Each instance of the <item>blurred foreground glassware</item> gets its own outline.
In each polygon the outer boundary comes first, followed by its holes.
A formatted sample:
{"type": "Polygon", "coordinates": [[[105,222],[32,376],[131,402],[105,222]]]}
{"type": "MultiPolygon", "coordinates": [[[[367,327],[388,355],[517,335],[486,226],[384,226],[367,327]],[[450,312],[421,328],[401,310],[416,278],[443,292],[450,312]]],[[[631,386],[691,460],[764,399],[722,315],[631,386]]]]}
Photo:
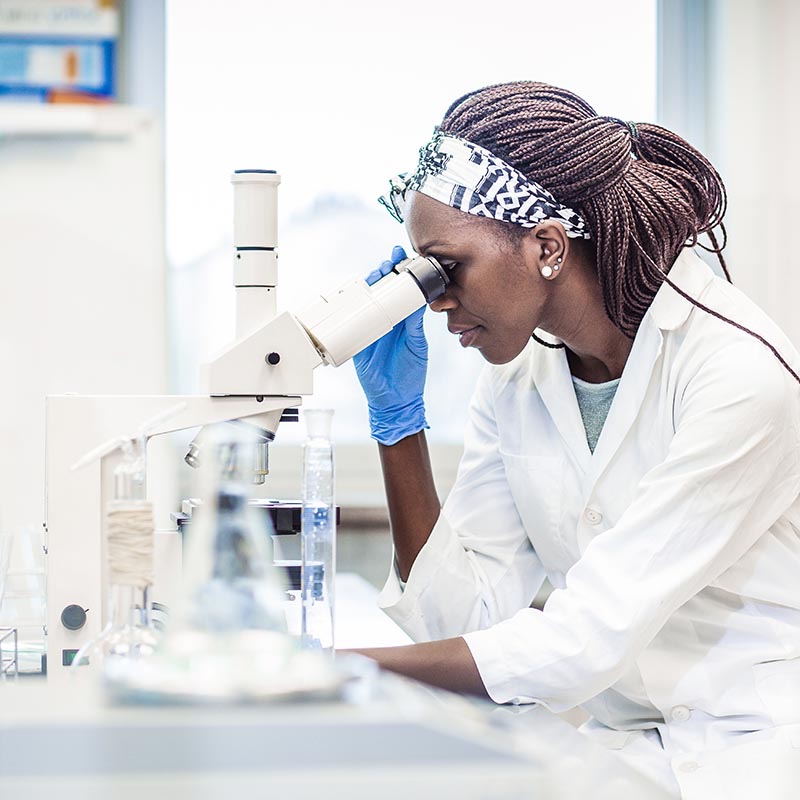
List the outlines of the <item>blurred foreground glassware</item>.
{"type": "MultiPolygon", "coordinates": [[[[45,594],[46,590],[44,562],[43,527],[31,524],[23,526],[12,534],[0,534],[0,539],[5,536],[11,539],[10,557],[8,553],[9,540],[0,544],[0,629],[15,629],[17,633],[18,668],[20,673],[39,674],[44,670],[43,656],[45,651],[45,594]],[[9,559],[4,573],[4,557],[9,559]]],[[[6,640],[5,645],[7,651],[10,640],[6,640]]]]}
{"type": "Polygon", "coordinates": [[[255,452],[263,445],[258,429],[250,425],[225,423],[208,427],[203,442],[204,457],[198,470],[199,486],[195,496],[202,498],[202,505],[195,510],[196,519],[184,543],[184,581],[181,598],[154,657],[138,663],[122,665],[111,674],[111,689],[120,700],[164,702],[221,702],[284,699],[294,695],[331,694],[343,681],[327,659],[311,657],[299,649],[299,641],[287,633],[284,606],[286,596],[282,578],[273,561],[269,518],[249,503],[255,452]]]}
{"type": "MultiPolygon", "coordinates": [[[[18,644],[16,628],[5,628],[0,625],[0,681],[10,675],[16,675],[18,670],[18,644]]],[[[9,534],[0,533],[0,615],[2,612],[4,595],[10,562],[11,547],[14,538],[9,534]]]]}
{"type": "Polygon", "coordinates": [[[334,463],[331,430],[333,411],[325,409],[309,409],[304,411],[307,433],[303,454],[303,504],[301,542],[301,599],[302,605],[301,638],[303,647],[324,650],[332,655],[334,646],[334,600],[336,529],[334,489],[334,463]]]}
{"type": "Polygon", "coordinates": [[[13,540],[13,536],[5,533],[0,533],[0,609],[2,609],[3,600],[5,593],[6,584],[10,565],[11,547],[13,540]]]}
{"type": "Polygon", "coordinates": [[[146,498],[145,440],[141,438],[119,440],[123,455],[121,464],[114,470],[114,500],[109,503],[106,512],[106,539],[110,588],[107,608],[108,622],[99,635],[84,645],[75,656],[71,668],[74,675],[88,666],[95,667],[102,665],[105,670],[112,668],[110,662],[121,659],[137,659],[151,656],[157,643],[157,632],[152,624],[149,591],[153,581],[153,546],[154,526],[152,505],[146,498]]]}

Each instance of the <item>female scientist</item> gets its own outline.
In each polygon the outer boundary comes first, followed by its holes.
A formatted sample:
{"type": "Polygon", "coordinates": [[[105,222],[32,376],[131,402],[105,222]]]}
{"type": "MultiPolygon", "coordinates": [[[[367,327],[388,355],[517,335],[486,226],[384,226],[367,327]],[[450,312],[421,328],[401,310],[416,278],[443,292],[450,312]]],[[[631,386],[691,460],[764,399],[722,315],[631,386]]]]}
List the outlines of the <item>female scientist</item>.
{"type": "MultiPolygon", "coordinates": [[[[745,296],[711,270],[694,251],[703,232],[720,253],[713,232],[725,213],[725,189],[714,167],[682,138],[660,127],[603,117],[571,92],[540,83],[518,82],[488,87],[462,97],[450,107],[412,176],[394,182],[387,202],[405,225],[414,250],[435,257],[450,272],[451,284],[430,308],[447,314],[448,329],[488,361],[472,399],[458,478],[442,508],[436,494],[425,438],[424,386],[427,356],[421,310],[356,357],[356,369],[368,400],[372,435],[380,444],[396,561],[380,605],[419,644],[363,651],[384,667],[451,690],[488,696],[497,703],[540,703],[557,712],[580,706],[592,716],[584,728],[610,747],[627,749],[643,766],[660,760],[663,780],[687,797],[735,796],[757,785],[761,796],[776,797],[791,773],[800,780],[800,357],[781,330],[745,296]],[[530,606],[546,576],[555,588],[541,611],[530,606]]],[[[756,207],[746,234],[771,244],[756,207]]],[[[368,280],[377,280],[405,255],[399,247],[368,280]]]]}

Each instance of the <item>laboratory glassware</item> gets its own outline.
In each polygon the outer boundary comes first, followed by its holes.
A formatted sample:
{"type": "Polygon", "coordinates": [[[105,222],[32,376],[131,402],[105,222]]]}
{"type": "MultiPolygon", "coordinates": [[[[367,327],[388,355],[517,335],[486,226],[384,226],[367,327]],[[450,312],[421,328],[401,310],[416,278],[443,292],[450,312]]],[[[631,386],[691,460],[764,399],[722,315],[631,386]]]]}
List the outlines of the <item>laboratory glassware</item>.
{"type": "Polygon", "coordinates": [[[336,534],[334,487],[334,462],[331,430],[333,411],[326,409],[309,409],[304,412],[307,434],[303,450],[303,479],[301,547],[301,640],[304,647],[324,650],[333,654],[334,642],[334,597],[336,534]]]}
{"type": "Polygon", "coordinates": [[[2,610],[3,601],[10,564],[11,549],[13,538],[10,534],[0,533],[0,610],[2,610]]]}
{"type": "MultiPolygon", "coordinates": [[[[9,559],[8,570],[5,576],[5,591],[0,585],[0,629],[15,629],[17,633],[19,671],[29,674],[41,673],[44,669],[43,655],[45,650],[45,610],[46,578],[43,561],[44,555],[42,528],[34,525],[25,525],[10,536],[13,559],[9,559]]],[[[0,584],[2,584],[2,557],[0,553],[0,584]]],[[[4,548],[0,542],[0,552],[4,548]]]]}
{"type": "Polygon", "coordinates": [[[191,632],[195,641],[205,635],[211,649],[232,652],[244,644],[244,639],[259,640],[269,649],[276,633],[281,640],[286,629],[283,608],[283,587],[281,577],[272,564],[271,525],[267,516],[259,514],[250,502],[254,466],[262,445],[261,430],[246,423],[226,423],[210,426],[204,440],[204,448],[210,455],[201,461],[199,495],[203,502],[197,510],[197,525],[192,527],[186,547],[184,600],[175,629],[170,631],[171,642],[183,632],[191,632]]]}
{"type": "MultiPolygon", "coordinates": [[[[7,628],[0,626],[0,681],[10,674],[16,674],[18,662],[17,628],[7,628]]],[[[2,614],[3,602],[10,561],[11,547],[14,538],[9,534],[0,533],[0,615],[2,614]]]]}
{"type": "Polygon", "coordinates": [[[117,699],[127,702],[180,702],[184,703],[265,702],[302,697],[336,697],[350,676],[318,652],[302,650],[298,637],[287,634],[284,579],[272,560],[272,530],[268,515],[250,502],[254,457],[263,442],[258,429],[242,422],[210,425],[203,436],[203,452],[193,493],[202,500],[193,513],[193,523],[186,535],[183,592],[153,658],[120,664],[108,685],[117,699]]]}
{"type": "Polygon", "coordinates": [[[157,643],[157,632],[152,624],[149,591],[153,578],[153,543],[154,527],[152,506],[146,497],[145,439],[141,437],[136,439],[121,439],[119,445],[122,450],[122,462],[114,471],[114,499],[110,501],[106,510],[107,551],[110,590],[108,600],[108,622],[98,636],[84,645],[73,658],[72,669],[74,674],[89,665],[93,666],[102,665],[106,671],[113,668],[110,662],[122,659],[138,659],[152,655],[157,643]]]}
{"type": "Polygon", "coordinates": [[[273,688],[269,685],[292,671],[288,665],[297,646],[286,630],[283,580],[272,562],[270,522],[265,514],[259,514],[249,501],[253,479],[253,466],[264,440],[258,428],[242,422],[208,425],[203,434],[203,457],[199,462],[193,494],[202,500],[193,515],[196,519],[184,540],[184,579],[182,593],[154,659],[143,668],[116,670],[114,680],[131,696],[196,701],[252,697],[273,688]]]}

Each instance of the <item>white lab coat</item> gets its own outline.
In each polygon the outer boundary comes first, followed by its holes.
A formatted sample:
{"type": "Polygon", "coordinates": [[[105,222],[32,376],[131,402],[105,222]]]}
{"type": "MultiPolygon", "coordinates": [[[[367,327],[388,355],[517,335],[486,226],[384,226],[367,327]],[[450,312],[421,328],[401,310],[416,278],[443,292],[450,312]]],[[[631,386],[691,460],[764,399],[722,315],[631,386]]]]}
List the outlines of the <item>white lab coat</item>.
{"type": "MultiPolygon", "coordinates": [[[[664,284],[643,319],[594,454],[589,451],[564,351],[532,344],[511,364],[486,368],[474,394],[457,481],[403,588],[393,570],[379,603],[417,642],[464,635],[490,697],[499,703],[541,703],[558,712],[580,705],[593,716],[586,728],[615,749],[661,740],[668,779],[686,798],[735,797],[765,787],[759,774],[768,761],[776,787],[800,777],[800,387],[761,342],[697,309],[664,284]],[[542,611],[529,607],[546,574],[555,589],[542,611]]],[[[798,371],[800,358],[778,326],[736,289],[719,278],[690,250],[682,251],[669,276],[692,297],[766,337],[798,371]]]]}

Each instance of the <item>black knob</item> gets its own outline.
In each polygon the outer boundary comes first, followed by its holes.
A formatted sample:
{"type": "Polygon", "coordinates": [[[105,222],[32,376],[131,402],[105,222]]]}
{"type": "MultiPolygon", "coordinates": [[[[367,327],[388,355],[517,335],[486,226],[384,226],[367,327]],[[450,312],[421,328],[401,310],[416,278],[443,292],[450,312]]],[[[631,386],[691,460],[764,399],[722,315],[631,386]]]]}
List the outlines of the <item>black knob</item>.
{"type": "Polygon", "coordinates": [[[280,354],[276,352],[271,352],[265,357],[265,361],[269,364],[275,366],[280,362],[281,358],[280,354]]]}
{"type": "Polygon", "coordinates": [[[74,604],[70,604],[63,609],[61,613],[61,621],[64,627],[69,630],[78,630],[84,626],[87,618],[86,611],[81,606],[74,604]]]}

